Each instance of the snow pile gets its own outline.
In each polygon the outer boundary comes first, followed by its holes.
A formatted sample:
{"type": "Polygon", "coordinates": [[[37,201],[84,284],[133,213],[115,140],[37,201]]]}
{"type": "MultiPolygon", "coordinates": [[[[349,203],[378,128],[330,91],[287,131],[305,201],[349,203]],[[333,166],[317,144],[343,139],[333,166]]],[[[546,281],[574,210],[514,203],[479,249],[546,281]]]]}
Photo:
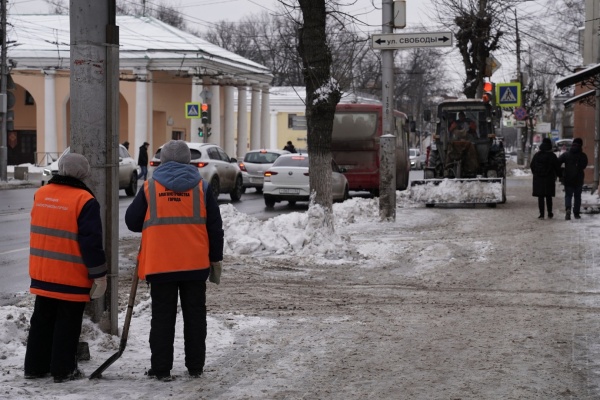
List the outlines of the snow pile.
{"type": "MultiPolygon", "coordinates": [[[[240,212],[232,204],[220,205],[225,233],[225,242],[224,253],[230,255],[301,255],[305,257],[316,257],[329,260],[342,259],[356,259],[358,255],[357,251],[347,238],[341,236],[322,227],[325,216],[324,211],[320,206],[311,206],[306,213],[293,213],[277,216],[266,221],[262,221],[240,212]]],[[[356,220],[356,215],[352,205],[359,205],[359,201],[350,201],[340,207],[334,207],[334,223],[350,224],[356,220]]],[[[373,201],[361,212],[361,206],[356,206],[356,211],[362,213],[362,217],[373,215],[373,201]]]]}
{"type": "Polygon", "coordinates": [[[410,198],[414,201],[431,204],[444,203],[497,203],[502,201],[502,183],[482,180],[466,180],[445,179],[441,180],[434,180],[421,185],[415,185],[410,188],[410,198]]]}

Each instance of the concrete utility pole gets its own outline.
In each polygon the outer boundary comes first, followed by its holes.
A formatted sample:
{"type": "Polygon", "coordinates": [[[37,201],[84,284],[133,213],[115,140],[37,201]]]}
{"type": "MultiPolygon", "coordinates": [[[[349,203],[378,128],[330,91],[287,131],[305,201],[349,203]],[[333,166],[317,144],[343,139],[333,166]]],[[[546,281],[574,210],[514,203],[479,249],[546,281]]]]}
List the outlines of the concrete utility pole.
{"type": "Polygon", "coordinates": [[[71,51],[70,55],[71,133],[71,151],[85,156],[89,160],[92,172],[90,179],[86,182],[100,203],[104,237],[104,243],[109,271],[109,285],[106,295],[92,304],[92,320],[99,322],[102,329],[114,335],[118,334],[117,320],[118,314],[118,176],[119,155],[118,114],[119,98],[119,56],[118,49],[119,37],[116,22],[116,9],[115,0],[104,1],[88,0],[70,0],[70,33],[71,51]],[[108,317],[103,313],[108,309],[108,317]]]}
{"type": "Polygon", "coordinates": [[[6,121],[7,105],[8,100],[7,95],[7,82],[8,78],[7,65],[7,51],[6,47],[7,43],[6,33],[7,19],[7,0],[1,0],[1,14],[0,26],[2,38],[1,39],[1,53],[0,60],[1,64],[0,77],[0,96],[2,99],[0,113],[2,116],[2,120],[0,124],[0,180],[5,182],[8,180],[7,173],[7,125],[6,121]]]}
{"type": "MultiPolygon", "coordinates": [[[[394,76],[393,72],[394,62],[394,49],[381,49],[382,57],[382,115],[383,130],[380,142],[380,177],[379,200],[379,212],[381,220],[395,221],[396,217],[396,176],[395,145],[396,141],[394,125],[394,76]]],[[[394,20],[393,15],[393,0],[382,0],[382,34],[393,33],[394,20]]]]}

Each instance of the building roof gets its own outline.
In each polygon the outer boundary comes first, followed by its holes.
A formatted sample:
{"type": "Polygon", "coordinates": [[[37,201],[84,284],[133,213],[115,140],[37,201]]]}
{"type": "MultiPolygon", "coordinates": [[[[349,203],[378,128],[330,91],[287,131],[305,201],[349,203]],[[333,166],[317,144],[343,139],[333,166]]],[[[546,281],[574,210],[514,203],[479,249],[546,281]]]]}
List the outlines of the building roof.
{"type": "MultiPolygon", "coordinates": [[[[119,27],[119,56],[121,69],[145,68],[152,70],[188,71],[194,68],[200,75],[227,75],[237,78],[256,80],[263,83],[271,83],[272,75],[266,67],[208,42],[196,36],[173,27],[151,17],[125,16],[117,16],[116,22],[119,27]]],[[[70,63],[70,20],[68,15],[9,15],[8,20],[10,28],[8,35],[8,58],[15,61],[18,69],[42,69],[46,68],[69,69],[70,63]]]]}

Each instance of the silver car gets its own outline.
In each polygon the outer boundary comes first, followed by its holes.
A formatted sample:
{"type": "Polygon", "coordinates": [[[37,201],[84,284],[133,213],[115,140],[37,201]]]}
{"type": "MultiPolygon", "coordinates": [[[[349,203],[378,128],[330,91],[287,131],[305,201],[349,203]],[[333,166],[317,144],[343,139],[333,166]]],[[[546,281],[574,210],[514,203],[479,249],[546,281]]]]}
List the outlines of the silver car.
{"type": "MultiPolygon", "coordinates": [[[[137,164],[123,145],[119,145],[119,189],[125,189],[126,195],[131,197],[136,195],[138,187],[138,176],[139,172],[137,164]]],[[[42,170],[42,185],[46,183],[52,176],[58,174],[58,162],[63,155],[70,153],[70,147],[67,147],[58,159],[50,164],[50,165],[42,170]]]]}
{"type": "MultiPolygon", "coordinates": [[[[291,207],[298,201],[309,201],[310,192],[309,177],[309,162],[307,154],[285,154],[280,156],[264,174],[263,194],[266,207],[271,209],[277,202],[286,201],[291,207]]],[[[332,200],[342,202],[349,198],[349,186],[346,177],[343,175],[344,169],[338,167],[336,163],[332,160],[332,200]]]]}
{"type": "Polygon", "coordinates": [[[244,192],[246,188],[255,188],[257,193],[262,193],[264,178],[264,172],[269,169],[278,157],[283,154],[290,154],[290,152],[285,150],[271,149],[262,149],[258,150],[252,150],[245,154],[244,159],[238,163],[242,172],[244,192]]]}
{"type": "Polygon", "coordinates": [[[423,164],[421,160],[421,154],[419,149],[415,148],[411,148],[410,150],[409,148],[409,155],[411,170],[419,170],[423,168],[423,164]]]}
{"type": "MultiPolygon", "coordinates": [[[[210,184],[214,198],[218,199],[220,193],[229,193],[232,201],[239,201],[243,193],[243,184],[242,173],[237,163],[237,159],[229,157],[222,148],[217,145],[208,143],[198,143],[186,142],[191,151],[191,159],[190,164],[197,167],[203,180],[210,184]]],[[[148,176],[151,177],[153,172],[160,164],[160,158],[161,146],[149,163],[148,176]]]]}

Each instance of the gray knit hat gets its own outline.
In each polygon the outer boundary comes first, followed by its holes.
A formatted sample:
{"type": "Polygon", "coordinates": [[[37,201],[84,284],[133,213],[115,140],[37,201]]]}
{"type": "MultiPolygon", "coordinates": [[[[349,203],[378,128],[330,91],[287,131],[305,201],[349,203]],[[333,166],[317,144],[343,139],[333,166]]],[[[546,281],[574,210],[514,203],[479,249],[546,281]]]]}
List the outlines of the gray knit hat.
{"type": "Polygon", "coordinates": [[[184,164],[189,164],[191,159],[191,153],[189,148],[185,141],[179,140],[172,140],[163,145],[160,154],[160,159],[162,164],[169,161],[173,161],[184,164]]]}
{"type": "Polygon", "coordinates": [[[59,175],[72,177],[80,180],[84,180],[89,176],[91,172],[89,163],[87,159],[82,155],[75,153],[68,153],[63,156],[59,159],[58,166],[58,171],[59,175]]]}

